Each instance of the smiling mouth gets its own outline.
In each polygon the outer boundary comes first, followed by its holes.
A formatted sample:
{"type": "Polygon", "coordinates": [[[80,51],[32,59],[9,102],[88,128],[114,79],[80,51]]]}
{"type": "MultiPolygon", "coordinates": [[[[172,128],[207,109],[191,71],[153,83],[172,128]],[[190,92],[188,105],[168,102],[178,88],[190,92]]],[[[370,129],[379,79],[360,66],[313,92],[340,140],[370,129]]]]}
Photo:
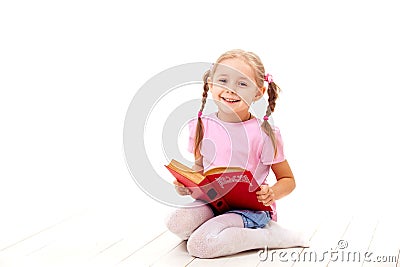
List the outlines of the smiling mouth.
{"type": "Polygon", "coordinates": [[[220,97],[226,102],[231,103],[235,103],[241,101],[239,99],[235,99],[220,97]]]}

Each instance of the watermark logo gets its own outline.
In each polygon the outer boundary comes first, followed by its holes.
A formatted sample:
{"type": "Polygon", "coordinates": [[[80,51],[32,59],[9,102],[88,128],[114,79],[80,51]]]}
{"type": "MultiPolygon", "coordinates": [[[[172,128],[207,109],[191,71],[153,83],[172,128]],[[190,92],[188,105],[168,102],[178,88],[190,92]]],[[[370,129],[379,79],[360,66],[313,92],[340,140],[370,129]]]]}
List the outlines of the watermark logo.
{"type": "Polygon", "coordinates": [[[348,242],[345,240],[339,240],[337,246],[338,249],[346,249],[348,246],[348,242]]]}
{"type": "Polygon", "coordinates": [[[266,247],[262,250],[258,251],[258,257],[260,261],[277,262],[361,262],[384,263],[396,263],[398,259],[398,256],[376,255],[372,252],[367,250],[363,251],[362,250],[358,251],[348,250],[349,243],[345,240],[339,240],[335,249],[323,250],[315,251],[308,249],[290,251],[284,250],[272,250],[266,247]]]}

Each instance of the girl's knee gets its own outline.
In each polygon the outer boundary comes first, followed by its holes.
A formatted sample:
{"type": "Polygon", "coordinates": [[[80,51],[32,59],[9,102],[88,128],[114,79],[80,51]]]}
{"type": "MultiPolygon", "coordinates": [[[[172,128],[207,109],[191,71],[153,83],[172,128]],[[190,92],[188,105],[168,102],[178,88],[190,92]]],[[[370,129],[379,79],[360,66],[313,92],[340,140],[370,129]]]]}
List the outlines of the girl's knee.
{"type": "Polygon", "coordinates": [[[208,207],[204,208],[203,206],[199,208],[187,208],[177,209],[172,212],[166,216],[165,221],[165,225],[170,231],[178,236],[183,240],[187,240],[194,230],[198,228],[204,222],[213,217],[213,213],[208,207]]]}
{"type": "Polygon", "coordinates": [[[185,224],[184,220],[185,220],[182,216],[182,212],[179,210],[175,210],[166,216],[164,220],[166,226],[168,230],[176,235],[183,240],[187,240],[189,237],[191,233],[187,228],[190,223],[186,222],[185,224]]]}

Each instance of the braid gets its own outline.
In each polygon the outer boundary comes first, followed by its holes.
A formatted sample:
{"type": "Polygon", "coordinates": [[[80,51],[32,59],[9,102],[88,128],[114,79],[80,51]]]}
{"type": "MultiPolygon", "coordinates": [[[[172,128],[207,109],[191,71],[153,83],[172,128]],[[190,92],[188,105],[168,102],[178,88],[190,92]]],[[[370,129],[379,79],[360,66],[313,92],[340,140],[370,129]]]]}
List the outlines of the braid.
{"type": "Polygon", "coordinates": [[[268,101],[271,113],[274,112],[275,107],[276,105],[276,101],[278,97],[279,90],[280,90],[278,86],[273,82],[270,82],[268,85],[268,97],[269,95],[268,101]]]}
{"type": "MultiPolygon", "coordinates": [[[[267,88],[268,96],[268,106],[266,112],[266,116],[269,117],[274,111],[276,105],[276,101],[278,97],[278,94],[280,90],[280,89],[273,81],[268,83],[268,90],[267,88]]],[[[262,127],[265,132],[270,138],[272,142],[274,149],[274,158],[276,157],[277,153],[277,147],[275,135],[273,130],[271,126],[267,120],[264,120],[263,124],[262,122],[262,127]]]]}
{"type": "MultiPolygon", "coordinates": [[[[203,139],[204,132],[204,128],[201,116],[198,116],[195,139],[194,150],[195,159],[197,159],[201,156],[200,153],[200,145],[203,139]]],[[[201,106],[199,112],[203,112],[207,99],[209,88],[207,80],[210,75],[210,70],[207,70],[203,76],[203,81],[204,83],[203,88],[202,101],[201,106]]]]}

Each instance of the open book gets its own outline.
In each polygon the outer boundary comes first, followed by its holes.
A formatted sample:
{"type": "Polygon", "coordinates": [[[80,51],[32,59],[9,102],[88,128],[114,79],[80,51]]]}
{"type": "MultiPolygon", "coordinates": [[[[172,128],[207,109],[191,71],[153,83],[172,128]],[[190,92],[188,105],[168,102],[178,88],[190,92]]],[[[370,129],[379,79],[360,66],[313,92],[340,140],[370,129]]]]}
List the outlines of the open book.
{"type": "Polygon", "coordinates": [[[220,214],[226,211],[236,209],[259,210],[264,210],[271,211],[270,207],[264,205],[258,201],[256,193],[259,189],[259,185],[254,178],[251,172],[237,167],[223,167],[211,169],[204,173],[197,172],[181,163],[173,159],[166,167],[179,182],[183,184],[191,190],[193,198],[205,201],[211,205],[216,213],[220,214]]]}

